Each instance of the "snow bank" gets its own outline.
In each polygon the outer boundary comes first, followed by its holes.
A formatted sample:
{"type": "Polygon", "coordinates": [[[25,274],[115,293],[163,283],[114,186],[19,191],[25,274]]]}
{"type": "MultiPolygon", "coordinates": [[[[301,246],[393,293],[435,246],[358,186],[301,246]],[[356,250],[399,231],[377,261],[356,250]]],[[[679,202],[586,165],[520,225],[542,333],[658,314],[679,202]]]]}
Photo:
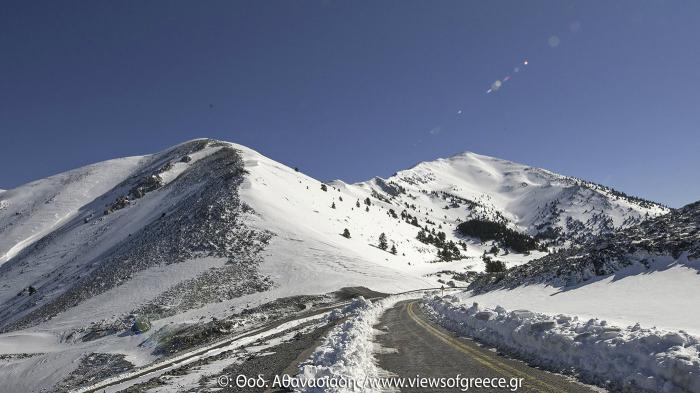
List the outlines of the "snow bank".
{"type": "MultiPolygon", "coordinates": [[[[414,294],[407,294],[385,298],[374,303],[361,297],[355,300],[340,313],[333,313],[332,317],[337,318],[344,314],[348,319],[332,329],[322,344],[314,352],[308,360],[300,365],[300,371],[297,377],[301,380],[320,380],[326,378],[341,378],[358,381],[367,378],[378,378],[378,370],[373,354],[373,342],[374,326],[386,309],[391,307],[400,301],[421,296],[414,294]]],[[[317,388],[306,386],[296,392],[352,392],[352,386],[344,387],[329,387],[317,388]]],[[[370,392],[366,387],[363,391],[370,392]]]]}
{"type": "Polygon", "coordinates": [[[552,316],[523,310],[507,311],[499,306],[493,309],[481,308],[476,302],[468,308],[454,296],[436,297],[424,300],[424,309],[444,327],[465,336],[469,336],[548,369],[564,372],[575,372],[586,381],[629,392],[700,393],[700,344],[697,338],[682,331],[673,332],[656,329],[641,328],[638,324],[624,328],[609,325],[604,321],[593,319],[585,321],[561,314],[552,316]]]}

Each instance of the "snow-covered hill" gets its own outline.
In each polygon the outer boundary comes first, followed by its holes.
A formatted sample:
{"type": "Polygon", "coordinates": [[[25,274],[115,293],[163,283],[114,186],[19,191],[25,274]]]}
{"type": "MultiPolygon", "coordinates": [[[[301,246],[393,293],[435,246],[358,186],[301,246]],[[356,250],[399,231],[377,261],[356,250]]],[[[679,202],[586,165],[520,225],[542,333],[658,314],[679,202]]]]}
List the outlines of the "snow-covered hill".
{"type": "MultiPolygon", "coordinates": [[[[151,156],[111,160],[40,180],[3,193],[0,214],[0,277],[0,317],[4,329],[34,325],[58,316],[75,307],[103,309],[92,318],[125,315],[146,308],[150,313],[170,314],[255,292],[273,293],[275,297],[333,291],[343,286],[363,284],[387,291],[435,285],[435,277],[426,275],[445,270],[483,270],[480,256],[493,244],[461,238],[454,227],[469,217],[501,222],[517,231],[535,236],[548,232],[547,242],[556,245],[606,232],[669,211],[662,206],[630,197],[600,186],[507,161],[469,153],[420,164],[386,179],[377,178],[356,185],[336,181],[326,185],[243,146],[211,140],[194,140],[151,156]],[[239,278],[238,286],[204,294],[198,289],[212,281],[211,270],[223,282],[229,273],[239,278]],[[152,283],[144,275],[154,274],[153,269],[166,269],[175,278],[152,283]],[[112,296],[136,283],[141,287],[137,299],[112,296]],[[459,251],[445,259],[437,252],[452,240],[459,251]],[[442,231],[445,239],[434,242],[416,239],[421,228],[437,239],[442,231]],[[377,247],[381,233],[386,235],[387,250],[377,247]],[[110,308],[99,307],[99,295],[109,299],[110,308]],[[196,291],[196,300],[182,294],[196,291]]],[[[535,250],[529,255],[510,253],[499,257],[514,266],[545,253],[535,250]]]]}
{"type": "Polygon", "coordinates": [[[628,228],[624,228],[513,268],[504,273],[492,275],[484,274],[476,277],[463,297],[468,302],[476,302],[494,307],[499,305],[548,313],[565,313],[590,318],[601,318],[623,325],[641,324],[700,334],[700,316],[687,310],[695,309],[700,297],[700,201],[628,228]]]}
{"type": "Polygon", "coordinates": [[[676,265],[698,268],[697,263],[700,258],[700,202],[695,202],[665,215],[653,218],[631,227],[621,228],[613,232],[601,235],[588,241],[543,257],[525,265],[514,267],[496,278],[483,275],[472,284],[472,288],[481,291],[501,287],[513,288],[521,285],[544,284],[565,288],[572,287],[613,274],[622,274],[629,269],[652,272],[676,265]]]}
{"type": "Polygon", "coordinates": [[[438,205],[445,210],[444,214],[455,219],[464,219],[464,207],[468,208],[469,216],[482,217],[495,221],[504,220],[520,231],[547,239],[558,245],[573,240],[578,241],[591,235],[608,232],[615,228],[633,225],[647,217],[667,213],[669,209],[654,203],[626,195],[613,189],[578,179],[555,174],[546,170],[526,166],[508,161],[467,152],[450,158],[420,164],[411,169],[399,172],[388,180],[410,190],[435,197],[435,191],[444,201],[438,205]]]}
{"type": "Polygon", "coordinates": [[[39,180],[0,194],[0,329],[14,332],[0,336],[1,351],[24,351],[22,343],[33,342],[39,355],[13,366],[14,375],[39,372],[35,364],[56,364],[51,375],[43,375],[46,387],[68,371],[76,358],[88,352],[122,353],[135,365],[153,360],[151,350],[124,332],[141,316],[148,316],[154,331],[166,331],[245,310],[281,298],[299,295],[318,295],[357,285],[390,293],[439,285],[449,272],[483,271],[485,251],[514,267],[556,249],[667,213],[667,208],[595,184],[494,158],[468,153],[420,164],[386,179],[376,178],[356,185],[337,181],[325,184],[243,146],[200,138],[152,155],[111,160],[39,180]],[[462,237],[455,228],[459,223],[472,219],[494,221],[519,233],[539,239],[540,248],[519,254],[498,242],[462,237]],[[379,247],[382,233],[387,247],[379,247]]]}

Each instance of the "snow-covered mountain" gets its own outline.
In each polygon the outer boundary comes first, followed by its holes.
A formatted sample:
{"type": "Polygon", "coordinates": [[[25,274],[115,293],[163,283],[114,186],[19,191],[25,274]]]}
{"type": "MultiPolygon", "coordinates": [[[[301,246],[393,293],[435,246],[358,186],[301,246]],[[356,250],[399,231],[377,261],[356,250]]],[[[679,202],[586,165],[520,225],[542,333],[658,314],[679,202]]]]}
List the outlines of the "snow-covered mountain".
{"type": "Polygon", "coordinates": [[[601,185],[496,158],[466,152],[447,159],[421,163],[411,169],[399,172],[385,181],[376,178],[374,184],[380,188],[384,184],[396,184],[405,190],[427,195],[432,203],[444,210],[443,215],[454,219],[483,218],[493,221],[502,221],[522,232],[539,237],[554,245],[560,245],[610,231],[615,228],[631,226],[649,217],[667,213],[669,209],[656,203],[633,197],[601,185]]]}
{"type": "MultiPolygon", "coordinates": [[[[146,312],[160,318],[257,293],[260,299],[332,291],[344,286],[361,285],[388,291],[435,285],[434,273],[446,270],[482,270],[481,254],[493,245],[458,236],[454,226],[467,219],[476,218],[500,222],[518,231],[558,245],[635,224],[647,217],[669,212],[663,206],[627,196],[605,187],[499,159],[468,153],[420,164],[386,179],[376,178],[356,185],[335,181],[326,185],[243,146],[205,139],[188,142],[154,155],[111,160],[57,175],[4,192],[0,200],[0,278],[0,319],[3,329],[17,329],[50,321],[69,328],[87,322],[80,315],[90,315],[92,321],[146,312]],[[454,241],[459,254],[439,263],[439,245],[454,241]],[[422,227],[437,238],[444,231],[444,243],[420,242],[416,237],[422,227]],[[376,246],[381,233],[387,236],[387,251],[376,246]],[[347,228],[349,237],[340,236],[347,228]]],[[[546,253],[540,250],[527,255],[512,253],[500,257],[510,264],[519,264],[546,253]]]]}
{"type": "Polygon", "coordinates": [[[87,353],[121,353],[134,365],[149,363],[156,354],[144,341],[124,333],[145,315],[159,338],[185,326],[197,326],[203,321],[241,313],[277,299],[300,295],[323,295],[347,287],[364,286],[378,291],[393,292],[441,285],[446,272],[484,271],[483,253],[494,254],[508,266],[517,266],[563,247],[668,213],[670,209],[596,184],[507,161],[471,153],[419,164],[387,179],[375,178],[355,185],[338,181],[323,183],[241,145],[200,138],[151,155],[110,160],[38,180],[0,194],[0,329],[11,333],[0,336],[0,350],[12,351],[42,353],[12,366],[12,375],[24,375],[40,386],[50,386],[68,374],[78,358],[87,353]],[[461,235],[456,226],[469,220],[494,222],[521,236],[537,240],[540,246],[519,254],[497,239],[486,241],[461,235]],[[37,364],[52,364],[47,368],[38,368],[37,364]]]}

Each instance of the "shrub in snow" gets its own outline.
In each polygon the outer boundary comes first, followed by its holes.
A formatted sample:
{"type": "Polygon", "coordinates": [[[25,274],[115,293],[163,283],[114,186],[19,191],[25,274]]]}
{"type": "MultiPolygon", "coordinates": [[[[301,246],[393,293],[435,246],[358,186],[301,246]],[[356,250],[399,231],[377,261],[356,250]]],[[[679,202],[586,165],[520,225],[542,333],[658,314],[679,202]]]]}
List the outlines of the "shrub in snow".
{"type": "Polygon", "coordinates": [[[151,324],[147,317],[141,316],[137,316],[139,317],[136,317],[133,323],[131,328],[133,333],[140,334],[146,332],[151,329],[151,324]]]}
{"type": "Polygon", "coordinates": [[[485,265],[485,269],[486,273],[496,273],[505,272],[507,269],[505,263],[501,261],[495,260],[493,260],[489,257],[483,257],[483,258],[485,265]]]}
{"type": "Polygon", "coordinates": [[[482,309],[476,303],[467,308],[451,295],[443,298],[436,297],[424,301],[426,312],[433,317],[443,326],[460,334],[472,337],[540,366],[560,372],[576,371],[584,380],[618,390],[631,392],[700,393],[700,344],[697,338],[689,335],[682,331],[674,332],[642,328],[638,325],[624,328],[609,326],[606,322],[595,319],[584,321],[565,315],[550,316],[523,310],[508,311],[499,306],[492,310],[482,309]]]}

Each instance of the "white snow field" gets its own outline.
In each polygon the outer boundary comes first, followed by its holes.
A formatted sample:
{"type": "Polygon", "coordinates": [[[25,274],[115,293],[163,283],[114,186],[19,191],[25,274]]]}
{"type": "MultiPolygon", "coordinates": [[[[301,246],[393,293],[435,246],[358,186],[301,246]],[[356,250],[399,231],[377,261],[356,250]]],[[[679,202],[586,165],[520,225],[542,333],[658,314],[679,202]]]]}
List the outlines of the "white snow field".
{"type": "Polygon", "coordinates": [[[78,212],[80,208],[111,189],[126,178],[142,161],[144,157],[131,157],[111,160],[69,171],[45,179],[32,182],[16,188],[2,192],[0,207],[0,264],[6,261],[36,240],[45,235],[78,212]]]}
{"type": "MultiPolygon", "coordinates": [[[[558,228],[568,236],[564,246],[579,236],[632,225],[646,217],[667,213],[667,207],[623,196],[607,188],[516,163],[472,153],[421,163],[392,177],[353,184],[336,181],[325,184],[241,145],[199,138],[155,154],[111,160],[63,173],[0,193],[0,328],[0,382],[6,392],[32,392],[51,388],[78,367],[82,359],[89,353],[121,354],[136,367],[158,360],[151,347],[140,345],[154,334],[219,318],[284,297],[323,294],[354,285],[390,293],[439,286],[437,272],[484,271],[481,255],[494,244],[458,236],[454,228],[468,217],[496,219],[521,232],[534,235],[542,228],[558,228]],[[162,314],[152,319],[152,329],[140,335],[108,334],[84,342],[81,337],[96,326],[111,326],[155,303],[162,314]],[[462,259],[442,263],[437,257],[438,247],[416,240],[417,231],[425,227],[445,234],[447,241],[463,241],[462,259]],[[215,292],[222,284],[205,281],[223,270],[235,277],[228,282],[252,284],[215,292]],[[396,255],[377,247],[379,234],[385,233],[390,247],[396,246],[396,255]],[[233,150],[241,157],[242,167],[226,152],[233,150]],[[188,250],[191,233],[198,246],[188,250]],[[220,185],[236,184],[235,193],[227,188],[220,185]],[[348,228],[351,238],[340,236],[348,228]],[[230,179],[242,177],[240,185],[230,179]],[[200,279],[205,285],[190,285],[200,279]]],[[[684,288],[692,286],[696,276],[685,277],[684,271],[669,269],[648,275],[648,283],[675,280],[684,288]]],[[[513,267],[547,253],[533,250],[530,254],[500,253],[498,259],[513,267]]],[[[664,311],[664,299],[688,298],[665,291],[647,309],[650,320],[664,311]]],[[[668,319],[669,325],[692,329],[689,319],[668,319]]],[[[596,294],[617,286],[600,281],[596,294]]],[[[528,293],[513,297],[513,302],[528,302],[528,293]]],[[[589,291],[584,287],[551,298],[589,291]]],[[[560,303],[563,313],[568,300],[560,303]]]]}
{"type": "Polygon", "coordinates": [[[463,335],[472,337],[537,365],[560,372],[574,372],[583,380],[612,388],[635,392],[700,393],[700,340],[682,331],[667,331],[637,324],[630,326],[609,324],[606,320],[581,318],[568,314],[544,314],[523,310],[507,311],[504,307],[484,308],[476,303],[469,305],[455,296],[424,298],[424,308],[444,327],[463,335]]]}
{"type": "Polygon", "coordinates": [[[542,284],[523,286],[512,289],[500,289],[475,295],[468,291],[457,296],[466,303],[476,302],[487,307],[501,306],[510,309],[523,309],[550,314],[563,313],[578,316],[582,318],[599,318],[622,326],[640,324],[645,327],[654,327],[671,330],[684,330],[693,335],[700,336],[700,314],[689,310],[695,310],[700,302],[700,260],[689,260],[684,254],[677,260],[669,256],[656,259],[648,268],[638,265],[634,265],[619,271],[615,274],[598,278],[577,286],[563,289],[542,284]]]}

